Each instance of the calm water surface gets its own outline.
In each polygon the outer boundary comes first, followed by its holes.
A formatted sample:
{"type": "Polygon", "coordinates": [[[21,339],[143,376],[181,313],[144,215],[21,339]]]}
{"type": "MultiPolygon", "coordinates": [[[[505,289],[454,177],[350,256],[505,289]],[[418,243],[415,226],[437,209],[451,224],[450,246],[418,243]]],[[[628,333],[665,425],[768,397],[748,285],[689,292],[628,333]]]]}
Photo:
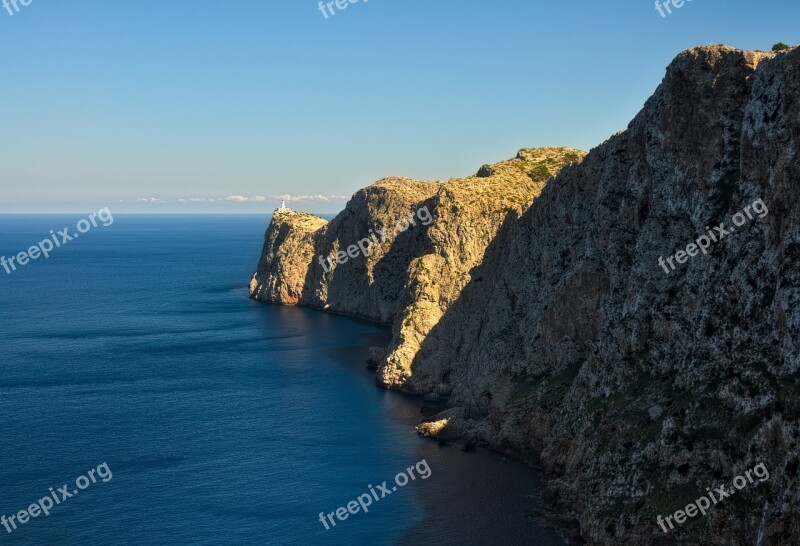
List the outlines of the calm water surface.
{"type": "MultiPolygon", "coordinates": [[[[464,544],[562,544],[555,534],[523,516],[536,506],[537,474],[521,464],[490,452],[465,453],[417,437],[412,426],[420,419],[417,400],[375,388],[372,374],[364,367],[367,345],[385,339],[386,331],[369,323],[307,310],[258,304],[248,299],[246,285],[257,261],[269,217],[237,216],[166,217],[117,215],[112,226],[99,227],[10,275],[0,268],[0,423],[0,515],[14,514],[67,483],[105,462],[114,474],[109,482],[100,481],[9,534],[0,526],[0,544],[464,544]],[[326,532],[318,513],[332,511],[425,457],[432,473],[426,481],[417,480],[326,532]]],[[[79,215],[0,215],[0,255],[14,255],[64,227],[76,225],[79,215]]]]}

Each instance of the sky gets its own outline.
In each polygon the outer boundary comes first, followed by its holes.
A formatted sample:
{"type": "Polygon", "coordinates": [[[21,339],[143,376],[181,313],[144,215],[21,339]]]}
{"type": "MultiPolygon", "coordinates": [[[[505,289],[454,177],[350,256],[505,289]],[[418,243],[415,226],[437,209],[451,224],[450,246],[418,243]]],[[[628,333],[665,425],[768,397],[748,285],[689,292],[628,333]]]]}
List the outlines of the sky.
{"type": "Polygon", "coordinates": [[[588,150],[626,126],[662,80],[665,68],[680,51],[698,45],[722,43],[745,49],[769,50],[775,42],[800,43],[800,4],[795,0],[694,0],[662,17],[652,1],[474,0],[361,0],[323,16],[317,0],[174,0],[155,2],[120,0],[32,0],[27,7],[19,3],[0,11],[0,212],[87,212],[107,206],[115,212],[174,213],[269,213],[285,195],[292,209],[323,213],[340,211],[352,193],[388,175],[435,181],[474,174],[481,165],[512,157],[520,147],[567,146],[588,150]]]}

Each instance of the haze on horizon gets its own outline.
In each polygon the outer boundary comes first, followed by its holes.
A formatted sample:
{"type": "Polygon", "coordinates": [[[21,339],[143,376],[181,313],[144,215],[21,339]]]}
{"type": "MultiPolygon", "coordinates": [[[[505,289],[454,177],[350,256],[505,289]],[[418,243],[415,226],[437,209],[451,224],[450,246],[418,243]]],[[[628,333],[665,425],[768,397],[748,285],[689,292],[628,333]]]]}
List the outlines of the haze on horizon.
{"type": "Polygon", "coordinates": [[[470,175],[482,164],[509,158],[521,147],[566,146],[589,150],[628,124],[662,79],[665,68],[678,52],[697,45],[721,43],[744,49],[769,50],[774,42],[799,43],[800,5],[786,0],[768,0],[759,4],[735,0],[723,4],[697,0],[663,18],[650,2],[551,3],[509,0],[501,4],[475,1],[375,0],[353,4],[326,20],[314,0],[266,3],[244,0],[228,4],[199,0],[190,4],[86,1],[59,3],[36,0],[13,15],[0,10],[0,71],[4,88],[0,107],[0,212],[84,212],[108,205],[116,212],[270,212],[285,197],[292,208],[321,213],[338,212],[352,192],[388,175],[434,180],[470,175]]]}

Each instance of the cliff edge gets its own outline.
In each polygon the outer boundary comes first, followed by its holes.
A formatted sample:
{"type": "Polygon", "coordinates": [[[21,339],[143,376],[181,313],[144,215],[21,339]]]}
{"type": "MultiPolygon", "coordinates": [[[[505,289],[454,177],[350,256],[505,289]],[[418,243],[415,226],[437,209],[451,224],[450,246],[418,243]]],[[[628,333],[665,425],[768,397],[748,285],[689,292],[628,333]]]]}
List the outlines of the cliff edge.
{"type": "Polygon", "coordinates": [[[412,360],[418,352],[423,339],[455,300],[470,279],[470,272],[483,258],[486,249],[511,211],[518,214],[527,209],[548,180],[566,166],[580,162],[585,152],[566,148],[521,149],[514,158],[492,165],[483,165],[475,176],[441,182],[424,182],[403,178],[386,178],[356,193],[337,217],[330,222],[312,215],[277,209],[267,230],[261,259],[250,284],[251,297],[264,302],[298,305],[366,318],[393,327],[393,337],[389,348],[372,348],[373,362],[378,368],[379,383],[388,387],[418,392],[409,373],[412,360]]]}
{"type": "Polygon", "coordinates": [[[487,166],[474,178],[435,184],[388,178],[358,193],[332,223],[302,225],[274,218],[250,292],[259,300],[304,305],[362,316],[393,326],[391,346],[373,351],[379,383],[445,401],[444,410],[419,428],[423,434],[539,453],[549,478],[545,500],[579,523],[582,539],[593,544],[800,544],[800,375],[800,205],[800,49],[774,54],[710,45],[682,52],[669,66],[662,83],[628,127],[583,157],[566,149],[534,150],[501,167],[487,166]],[[769,475],[715,503],[708,513],[662,529],[656,519],[672,514],[760,463],[769,475]],[[316,257],[345,253],[371,229],[378,230],[422,208],[432,213],[428,226],[420,221],[363,258],[332,264],[316,257]],[[513,176],[513,161],[525,162],[524,176],[513,176]],[[504,177],[493,189],[486,185],[493,176],[504,177]]]}

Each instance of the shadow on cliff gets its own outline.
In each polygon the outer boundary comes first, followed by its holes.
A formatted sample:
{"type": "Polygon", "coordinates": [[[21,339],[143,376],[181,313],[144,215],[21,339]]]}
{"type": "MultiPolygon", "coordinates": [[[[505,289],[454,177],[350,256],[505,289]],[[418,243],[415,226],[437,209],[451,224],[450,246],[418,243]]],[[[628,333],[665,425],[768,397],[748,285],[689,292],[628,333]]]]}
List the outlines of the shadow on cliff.
{"type": "Polygon", "coordinates": [[[555,499],[581,511],[585,534],[598,543],[632,543],[638,531],[622,528],[608,514],[622,514],[637,525],[688,497],[682,484],[708,484],[761,461],[775,470],[770,492],[736,493],[743,513],[761,514],[761,531],[746,517],[727,518],[731,528],[721,531],[708,524],[695,533],[727,538],[705,542],[755,543],[755,532],[781,537],[770,543],[797,543],[797,507],[780,505],[796,491],[800,406],[797,345],[799,276],[797,265],[800,212],[797,197],[798,166],[794,156],[800,134],[798,103],[800,49],[774,57],[716,46],[683,52],[670,67],[663,83],[626,130],[592,151],[580,166],[568,168],[551,181],[525,214],[509,216],[465,288],[425,339],[410,365],[410,389],[447,399],[448,408],[424,431],[447,440],[471,433],[500,447],[542,444],[544,467],[561,478],[552,488],[555,499]],[[688,252],[696,238],[719,221],[736,224],[735,236],[716,241],[705,256],[688,252]],[[584,493],[606,487],[615,479],[647,486],[639,505],[621,490],[602,498],[584,493]],[[678,270],[661,270],[657,258],[682,250],[694,259],[678,270]],[[758,199],[770,213],[739,224],[734,218],[758,199]]]}
{"type": "MultiPolygon", "coordinates": [[[[513,210],[507,214],[495,236],[487,246],[480,264],[470,269],[470,280],[422,342],[410,365],[410,379],[403,388],[420,395],[428,395],[431,400],[446,401],[449,407],[459,407],[465,419],[480,420],[488,417],[493,395],[488,384],[481,385],[482,378],[472,376],[465,363],[472,358],[476,340],[489,338],[496,347],[497,362],[490,363],[495,367],[502,361],[504,369],[524,368],[530,355],[529,346],[538,341],[539,335],[530,335],[522,321],[526,314],[521,307],[530,304],[502,272],[507,264],[519,254],[519,246],[528,244],[530,236],[529,225],[537,203],[554,190],[551,185],[581,168],[581,163],[565,167],[557,177],[551,179],[542,194],[523,213],[513,210]],[[517,317],[514,328],[507,328],[498,323],[517,317]],[[454,390],[454,385],[458,382],[469,382],[471,388],[454,390]],[[498,327],[502,329],[497,336],[491,335],[498,327]]],[[[516,264],[516,266],[530,270],[534,264],[516,264]]],[[[582,334],[577,337],[586,338],[592,335],[582,334]]],[[[514,283],[525,282],[517,277],[514,283]]]]}
{"type": "Polygon", "coordinates": [[[430,252],[431,243],[427,232],[437,221],[437,195],[418,201],[409,200],[398,208],[398,212],[386,218],[380,217],[369,210],[369,203],[378,200],[384,200],[385,196],[376,197],[374,193],[387,191],[382,188],[370,187],[357,193],[345,209],[327,225],[323,227],[314,239],[314,259],[306,273],[301,304],[331,312],[331,308],[337,309],[336,313],[364,318],[388,326],[401,314],[404,307],[404,288],[409,282],[409,267],[414,260],[430,252]],[[327,272],[318,261],[319,256],[331,256],[335,247],[341,251],[365,238],[378,229],[386,230],[391,233],[388,248],[370,271],[369,261],[362,253],[327,272]],[[397,232],[395,222],[407,217],[426,206],[432,218],[428,225],[422,224],[421,219],[404,231],[397,232]]]}

